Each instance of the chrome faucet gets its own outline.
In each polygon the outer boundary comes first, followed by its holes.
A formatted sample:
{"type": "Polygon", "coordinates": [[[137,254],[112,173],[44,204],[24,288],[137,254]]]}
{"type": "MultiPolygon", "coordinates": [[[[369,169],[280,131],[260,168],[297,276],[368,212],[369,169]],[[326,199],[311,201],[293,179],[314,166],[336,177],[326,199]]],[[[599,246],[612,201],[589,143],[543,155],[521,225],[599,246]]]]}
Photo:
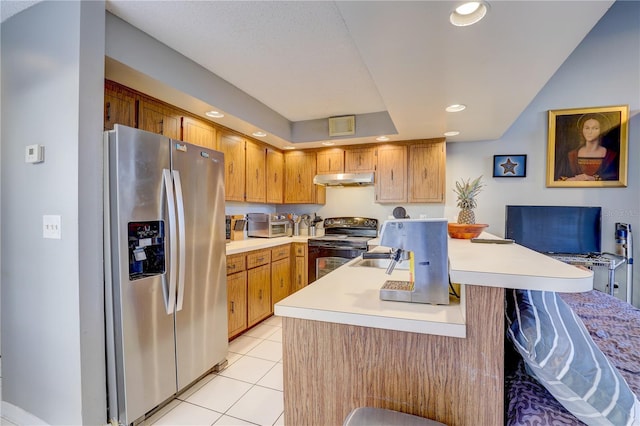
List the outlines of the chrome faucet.
{"type": "Polygon", "coordinates": [[[448,241],[446,219],[395,219],[384,222],[381,232],[381,245],[392,248],[391,253],[387,254],[392,259],[386,273],[391,274],[397,263],[404,257],[409,257],[409,253],[413,253],[413,283],[399,286],[397,281],[387,281],[380,291],[380,297],[384,300],[404,301],[418,303],[449,304],[448,241]]]}

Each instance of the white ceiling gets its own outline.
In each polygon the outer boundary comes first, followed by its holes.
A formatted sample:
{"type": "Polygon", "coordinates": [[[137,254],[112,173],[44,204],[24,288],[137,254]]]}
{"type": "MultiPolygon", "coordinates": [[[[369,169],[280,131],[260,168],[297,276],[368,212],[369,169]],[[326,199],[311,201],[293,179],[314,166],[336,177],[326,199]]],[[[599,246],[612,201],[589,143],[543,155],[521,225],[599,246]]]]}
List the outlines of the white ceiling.
{"type": "MultiPolygon", "coordinates": [[[[498,139],[506,131],[611,5],[614,1],[491,1],[486,19],[470,27],[453,27],[447,19],[458,1],[138,1],[106,0],[107,10],[199,64],[256,99],[292,122],[327,118],[331,116],[388,112],[398,134],[387,134],[392,140],[402,140],[441,137],[445,131],[460,130],[460,136],[448,137],[448,141],[472,141],[498,139]],[[443,108],[452,103],[464,103],[468,109],[459,113],[446,113],[443,108]]],[[[299,145],[319,146],[318,142],[299,145]]],[[[213,105],[223,111],[225,105],[213,105]]]]}

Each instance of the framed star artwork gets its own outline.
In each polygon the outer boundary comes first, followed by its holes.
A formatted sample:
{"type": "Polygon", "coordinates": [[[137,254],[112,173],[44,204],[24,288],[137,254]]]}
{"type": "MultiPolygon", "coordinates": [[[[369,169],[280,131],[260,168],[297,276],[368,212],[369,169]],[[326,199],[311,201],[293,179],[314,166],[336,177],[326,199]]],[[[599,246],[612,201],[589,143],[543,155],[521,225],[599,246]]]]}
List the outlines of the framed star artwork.
{"type": "Polygon", "coordinates": [[[502,178],[507,177],[526,177],[526,159],[527,155],[521,154],[517,155],[494,155],[493,160],[493,177],[498,177],[502,178]]]}

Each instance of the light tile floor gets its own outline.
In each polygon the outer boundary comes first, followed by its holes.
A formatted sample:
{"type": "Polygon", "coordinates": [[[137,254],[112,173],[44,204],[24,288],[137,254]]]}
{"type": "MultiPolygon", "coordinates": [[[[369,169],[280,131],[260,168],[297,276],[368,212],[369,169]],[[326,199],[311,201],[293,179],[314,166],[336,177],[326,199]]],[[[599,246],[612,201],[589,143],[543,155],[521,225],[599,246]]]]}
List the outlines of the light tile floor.
{"type": "Polygon", "coordinates": [[[208,375],[143,423],[145,426],[160,425],[180,426],[185,425],[284,425],[283,408],[282,326],[281,318],[273,316],[230,342],[227,368],[219,373],[208,375]]]}

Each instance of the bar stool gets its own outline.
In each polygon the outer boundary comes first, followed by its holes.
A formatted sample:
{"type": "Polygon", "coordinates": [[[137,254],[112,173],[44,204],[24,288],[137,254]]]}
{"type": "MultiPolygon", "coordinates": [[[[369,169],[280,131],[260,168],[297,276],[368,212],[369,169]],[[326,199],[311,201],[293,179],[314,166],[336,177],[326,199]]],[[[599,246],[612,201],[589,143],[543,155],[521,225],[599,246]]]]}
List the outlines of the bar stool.
{"type": "Polygon", "coordinates": [[[432,426],[447,426],[442,423],[436,421],[421,417],[388,409],[369,407],[360,407],[352,410],[344,421],[343,426],[432,426]]]}

